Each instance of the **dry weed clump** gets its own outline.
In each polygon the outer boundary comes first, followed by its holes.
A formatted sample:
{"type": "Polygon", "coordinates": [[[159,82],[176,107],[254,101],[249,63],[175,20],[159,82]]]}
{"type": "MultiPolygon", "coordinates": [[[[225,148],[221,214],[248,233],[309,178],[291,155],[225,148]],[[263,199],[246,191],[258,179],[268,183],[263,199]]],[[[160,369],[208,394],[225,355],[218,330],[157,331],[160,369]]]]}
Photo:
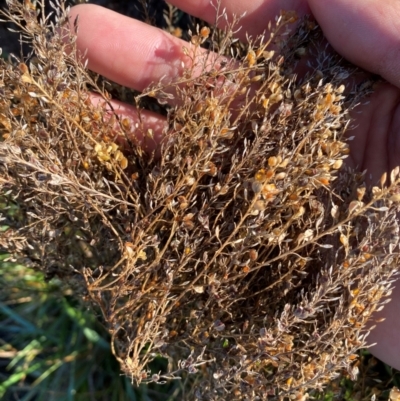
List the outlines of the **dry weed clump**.
{"type": "Polygon", "coordinates": [[[287,35],[287,26],[297,19],[293,13],[283,12],[269,28],[270,34],[245,47],[232,40],[232,25],[218,42],[207,26],[194,33],[185,53],[194,61],[175,82],[159,82],[136,98],[138,107],[145,96],[176,105],[168,107],[168,126],[157,155],[149,156],[139,146],[130,132],[140,130],[146,141],[152,141],[153,132],[105,111],[110,97],[93,74],[88,73],[76,52],[74,32],[64,39],[67,19],[63,3],[57,3],[55,24],[39,18],[33,3],[8,0],[9,9],[3,15],[20,26],[22,38],[32,45],[32,54],[25,60],[11,59],[0,63],[0,128],[3,139],[0,145],[1,192],[11,208],[2,211],[3,223],[10,227],[0,235],[1,248],[48,274],[70,282],[78,295],[91,302],[112,334],[112,346],[124,372],[137,383],[173,379],[202,370],[200,386],[192,388],[192,399],[211,400],[306,399],[310,390],[323,388],[324,383],[346,370],[352,377],[357,375],[356,351],[365,344],[367,320],[386,302],[399,262],[399,229],[396,214],[400,197],[398,168],[381,178],[380,185],[370,188],[364,181],[364,173],[352,171],[342,163],[349,154],[349,145],[343,134],[349,126],[348,112],[368,90],[365,85],[344,89],[343,77],[357,72],[329,52],[316,51],[322,36],[313,22],[305,18],[293,34],[287,35]],[[300,80],[295,74],[296,65],[313,52],[318,53],[312,72],[300,80]],[[170,360],[169,372],[150,372],[147,364],[159,354],[170,360]],[[217,57],[197,57],[204,41],[218,53],[217,57]],[[105,102],[93,107],[88,90],[97,92],[105,102]],[[225,57],[226,53],[235,55],[234,61],[225,57]]]}

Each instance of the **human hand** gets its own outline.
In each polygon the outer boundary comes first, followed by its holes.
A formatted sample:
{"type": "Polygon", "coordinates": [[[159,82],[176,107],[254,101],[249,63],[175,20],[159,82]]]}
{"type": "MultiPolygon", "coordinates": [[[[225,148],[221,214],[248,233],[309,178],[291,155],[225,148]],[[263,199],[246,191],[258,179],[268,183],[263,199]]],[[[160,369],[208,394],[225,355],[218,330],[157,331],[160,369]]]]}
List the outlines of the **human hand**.
{"type": "MultiPolygon", "coordinates": [[[[400,164],[400,54],[398,50],[400,38],[399,34],[400,28],[399,18],[400,4],[394,0],[381,1],[375,0],[332,0],[328,2],[322,2],[318,0],[308,0],[313,14],[318,21],[331,45],[344,57],[367,71],[380,75],[388,83],[381,83],[370,98],[369,104],[360,105],[353,115],[356,127],[351,133],[356,137],[351,146],[351,161],[354,167],[367,170],[374,182],[383,172],[388,171],[400,164]]],[[[382,311],[376,314],[375,318],[386,318],[386,320],[378,324],[367,339],[370,344],[377,343],[370,350],[374,355],[395,368],[400,369],[400,287],[399,281],[391,296],[392,300],[382,311]]]]}
{"type": "MultiPolygon", "coordinates": [[[[380,1],[376,0],[332,0],[328,2],[317,0],[289,0],[278,2],[270,0],[253,0],[251,4],[235,0],[221,0],[221,6],[226,8],[227,14],[239,15],[246,11],[239,37],[244,40],[246,32],[254,36],[260,34],[281,9],[297,11],[298,15],[312,12],[332,46],[345,58],[369,72],[380,75],[389,82],[379,85],[367,104],[360,105],[352,113],[355,128],[350,133],[356,138],[351,143],[351,153],[347,163],[358,169],[367,170],[372,182],[377,181],[383,172],[391,170],[400,163],[400,68],[400,54],[398,50],[400,4],[395,0],[380,1]]],[[[159,81],[161,77],[173,78],[178,76],[182,70],[181,63],[187,61],[182,50],[183,41],[157,29],[102,8],[90,5],[80,5],[71,10],[72,21],[79,13],[78,47],[83,51],[87,50],[90,68],[114,81],[137,90],[144,90],[150,83],[159,81]]],[[[400,350],[398,338],[400,330],[400,288],[392,294],[393,301],[378,315],[388,317],[370,334],[369,343],[379,343],[370,350],[380,358],[395,367],[400,368],[400,350]]],[[[208,0],[174,0],[170,2],[187,12],[211,23],[215,20],[215,10],[208,0]]],[[[144,110],[143,115],[147,127],[152,129],[159,141],[162,130],[166,123],[165,118],[144,110]]],[[[133,106],[117,103],[118,111],[136,120],[138,115],[133,106]]]]}

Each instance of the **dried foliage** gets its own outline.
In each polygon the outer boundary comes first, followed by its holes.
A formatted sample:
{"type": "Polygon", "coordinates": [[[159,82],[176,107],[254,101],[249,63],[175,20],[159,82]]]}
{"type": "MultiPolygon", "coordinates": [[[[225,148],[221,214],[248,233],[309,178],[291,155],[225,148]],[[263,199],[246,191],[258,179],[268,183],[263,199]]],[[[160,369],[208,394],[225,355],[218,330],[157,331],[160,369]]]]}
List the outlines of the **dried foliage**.
{"type": "Polygon", "coordinates": [[[288,35],[287,27],[298,19],[293,13],[283,12],[269,28],[270,33],[245,47],[233,40],[234,23],[221,36],[205,26],[193,34],[185,52],[192,63],[175,82],[159,82],[135,99],[139,108],[144,97],[156,98],[160,104],[168,103],[168,126],[157,155],[149,155],[142,150],[132,132],[152,142],[153,131],[112,114],[107,106],[110,96],[87,70],[76,53],[74,33],[66,35],[66,10],[57,2],[55,25],[39,18],[31,2],[7,1],[10,9],[3,14],[21,28],[23,40],[31,42],[32,52],[28,59],[1,61],[0,102],[0,152],[1,190],[13,213],[3,209],[3,223],[11,227],[0,235],[0,247],[48,274],[69,281],[78,295],[92,302],[112,335],[112,344],[123,371],[136,382],[164,381],[201,370],[201,385],[192,389],[191,399],[209,400],[306,399],[310,390],[320,388],[344,370],[356,377],[356,351],[365,344],[367,320],[386,302],[399,263],[397,206],[400,199],[398,167],[373,188],[365,184],[363,173],[352,171],[343,163],[350,150],[343,133],[350,125],[348,113],[369,90],[366,84],[344,89],[343,78],[358,72],[331,52],[317,50],[323,37],[311,20],[303,19],[294,34],[288,35]],[[159,354],[170,359],[169,372],[148,372],[147,365],[159,354]],[[295,76],[296,66],[306,61],[304,54],[317,55],[310,73],[301,79],[295,76]],[[91,104],[89,89],[97,93],[105,100],[96,106],[91,104]],[[216,51],[216,58],[199,51],[203,43],[216,51]]]}

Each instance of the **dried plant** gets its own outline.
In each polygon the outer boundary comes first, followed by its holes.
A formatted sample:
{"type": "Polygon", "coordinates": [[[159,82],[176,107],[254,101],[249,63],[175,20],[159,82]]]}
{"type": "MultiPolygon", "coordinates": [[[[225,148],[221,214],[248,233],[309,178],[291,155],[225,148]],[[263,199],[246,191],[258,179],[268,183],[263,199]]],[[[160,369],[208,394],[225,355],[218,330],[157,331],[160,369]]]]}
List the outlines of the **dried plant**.
{"type": "Polygon", "coordinates": [[[287,27],[298,19],[293,12],[283,12],[269,28],[269,36],[257,38],[246,47],[233,40],[234,23],[230,24],[224,34],[206,26],[193,33],[185,53],[193,62],[174,82],[158,82],[135,98],[138,108],[147,97],[166,105],[168,125],[156,154],[146,154],[132,134],[133,130],[151,144],[154,132],[110,113],[109,97],[100,78],[88,72],[75,48],[75,32],[67,32],[68,14],[61,2],[55,5],[56,23],[49,23],[30,2],[7,1],[10,9],[1,13],[20,28],[22,39],[32,45],[32,54],[25,60],[1,61],[0,102],[0,173],[2,197],[11,207],[1,213],[9,229],[0,235],[1,248],[46,273],[49,278],[57,276],[71,284],[77,295],[93,304],[112,336],[112,345],[123,372],[137,382],[165,381],[201,371],[201,385],[192,389],[191,399],[211,400],[306,399],[312,389],[318,389],[344,371],[357,375],[355,351],[364,346],[371,314],[383,306],[390,291],[399,262],[398,236],[399,168],[383,176],[378,187],[365,184],[365,173],[353,171],[343,163],[350,150],[344,132],[352,125],[348,113],[370,91],[369,83],[345,88],[342,77],[358,73],[330,51],[316,51],[323,38],[315,23],[305,17],[290,36],[287,27]],[[295,74],[297,64],[314,51],[317,57],[308,74],[300,79],[295,74]],[[169,359],[169,372],[150,372],[147,364],[159,354],[169,359]],[[104,99],[96,107],[90,102],[90,89],[104,99]],[[205,41],[214,50],[215,58],[199,51],[205,41]]]}

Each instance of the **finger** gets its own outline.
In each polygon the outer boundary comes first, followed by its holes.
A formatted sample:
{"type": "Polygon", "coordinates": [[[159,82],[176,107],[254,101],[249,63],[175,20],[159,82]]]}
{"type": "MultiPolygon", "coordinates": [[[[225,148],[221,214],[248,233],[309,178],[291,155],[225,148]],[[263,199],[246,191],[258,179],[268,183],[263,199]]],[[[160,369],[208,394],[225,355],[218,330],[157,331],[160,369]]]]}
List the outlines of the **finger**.
{"type": "MultiPolygon", "coordinates": [[[[159,82],[162,78],[166,83],[182,75],[184,68],[190,66],[190,59],[184,54],[183,47],[188,46],[187,42],[177,38],[164,31],[98,6],[92,5],[79,5],[72,8],[70,12],[71,27],[78,16],[78,29],[77,46],[82,53],[86,52],[86,57],[88,61],[88,68],[124,86],[142,91],[152,83],[159,82]]],[[[204,50],[199,49],[199,53],[203,52],[205,54],[204,50]]]]}
{"type": "Polygon", "coordinates": [[[312,11],[328,40],[336,50],[344,57],[355,64],[371,72],[378,74],[396,86],[400,88],[400,51],[400,3],[396,0],[377,1],[373,0],[332,0],[328,1],[308,0],[312,11]]]}
{"type": "Polygon", "coordinates": [[[106,111],[110,117],[115,113],[119,119],[119,123],[116,122],[116,131],[119,133],[118,124],[123,124],[124,131],[127,136],[118,136],[117,141],[124,149],[129,150],[129,140],[140,147],[148,153],[152,153],[157,151],[163,137],[164,132],[167,127],[167,121],[165,117],[148,110],[139,110],[133,106],[113,99],[110,103],[105,103],[103,98],[100,95],[92,94],[91,99],[94,106],[102,106],[102,109],[106,111]]]}
{"type": "MultiPolygon", "coordinates": [[[[80,5],[71,9],[70,16],[71,27],[78,16],[78,33],[77,44],[78,48],[88,60],[88,68],[122,85],[141,91],[154,82],[158,82],[162,79],[166,83],[178,78],[182,73],[185,67],[190,68],[191,60],[184,53],[182,49],[187,43],[165,32],[98,6],[88,5],[80,5]]],[[[137,138],[136,142],[149,152],[153,152],[161,141],[166,125],[166,118],[147,111],[142,110],[140,120],[137,108],[118,102],[112,102],[115,112],[122,118],[126,117],[130,120],[133,128],[131,134],[137,138]],[[152,132],[154,137],[147,136],[147,132],[152,132]]],[[[209,64],[213,64],[213,55],[209,55],[207,51],[197,48],[198,60],[207,59],[209,64]]],[[[98,98],[93,96],[94,103],[98,102],[98,98]]],[[[198,68],[204,68],[200,60],[198,68]]],[[[197,72],[197,66],[194,71],[195,76],[197,72]]]]}
{"type": "Polygon", "coordinates": [[[372,354],[378,358],[396,369],[400,369],[400,349],[399,344],[400,322],[399,316],[400,312],[400,284],[398,281],[391,295],[392,301],[387,304],[382,311],[375,313],[369,325],[375,325],[374,319],[385,318],[385,320],[378,323],[375,329],[373,329],[367,338],[368,344],[377,344],[370,348],[369,348],[372,354]]]}
{"type": "MultiPolygon", "coordinates": [[[[283,0],[279,1],[271,0],[254,0],[250,1],[236,0],[220,0],[219,11],[226,9],[227,16],[232,20],[233,15],[240,16],[244,13],[247,13],[240,21],[241,29],[236,36],[242,40],[246,40],[246,33],[254,37],[263,33],[267,28],[269,21],[274,21],[275,17],[279,14],[281,10],[290,11],[296,11],[299,16],[311,13],[306,0],[283,0]]],[[[211,24],[215,22],[217,12],[215,6],[216,2],[205,0],[169,0],[168,2],[174,5],[189,14],[204,20],[211,24]]],[[[226,21],[222,18],[218,20],[220,29],[226,26],[226,21]]]]}

